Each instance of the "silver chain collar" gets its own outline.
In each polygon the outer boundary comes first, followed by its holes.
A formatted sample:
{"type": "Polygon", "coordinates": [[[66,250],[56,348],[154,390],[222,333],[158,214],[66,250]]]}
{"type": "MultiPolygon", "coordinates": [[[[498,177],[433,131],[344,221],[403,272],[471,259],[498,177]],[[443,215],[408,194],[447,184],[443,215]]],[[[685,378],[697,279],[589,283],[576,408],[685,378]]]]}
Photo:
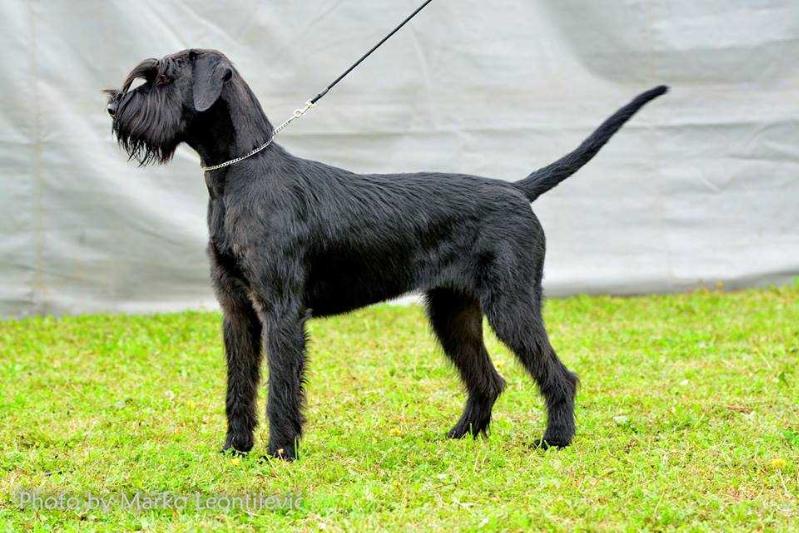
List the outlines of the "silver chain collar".
{"type": "Polygon", "coordinates": [[[244,155],[228,161],[219,164],[208,166],[201,166],[202,170],[206,172],[216,170],[230,166],[255,155],[265,149],[272,144],[277,134],[295,120],[303,116],[307,111],[316,106],[317,105],[309,100],[302,109],[296,109],[290,117],[276,128],[273,131],[272,135],[267,142],[244,155]]]}

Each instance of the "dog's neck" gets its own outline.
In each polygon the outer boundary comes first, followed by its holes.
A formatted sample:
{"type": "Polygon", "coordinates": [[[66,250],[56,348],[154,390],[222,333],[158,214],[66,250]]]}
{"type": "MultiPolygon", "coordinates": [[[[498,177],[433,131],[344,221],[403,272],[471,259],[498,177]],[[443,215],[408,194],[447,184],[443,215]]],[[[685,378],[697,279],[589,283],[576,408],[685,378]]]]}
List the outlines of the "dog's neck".
{"type": "Polygon", "coordinates": [[[256,97],[247,84],[235,73],[233,78],[228,82],[219,99],[203,116],[196,120],[189,132],[186,141],[200,156],[204,166],[214,165],[243,155],[267,142],[273,136],[273,127],[263,111],[256,97]]]}

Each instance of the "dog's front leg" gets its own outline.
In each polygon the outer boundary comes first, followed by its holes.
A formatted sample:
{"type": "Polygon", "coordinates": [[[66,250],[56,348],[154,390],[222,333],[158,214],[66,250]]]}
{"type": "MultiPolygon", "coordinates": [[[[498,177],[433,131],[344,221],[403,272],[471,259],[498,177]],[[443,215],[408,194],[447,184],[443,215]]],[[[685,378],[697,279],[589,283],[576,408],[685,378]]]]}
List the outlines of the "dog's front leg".
{"type": "Polygon", "coordinates": [[[226,401],[227,433],[223,450],[245,453],[251,450],[254,441],[253,433],[257,423],[257,389],[260,378],[262,324],[249,298],[244,280],[240,277],[232,259],[218,251],[212,242],[209,247],[214,288],[223,313],[223,336],[227,367],[227,388],[226,401]]]}
{"type": "Polygon", "coordinates": [[[269,372],[268,387],[267,414],[270,426],[268,452],[271,456],[287,460],[297,459],[297,445],[302,432],[303,417],[301,411],[304,398],[304,380],[306,339],[305,324],[307,314],[302,302],[302,292],[300,284],[273,274],[266,286],[257,291],[258,305],[262,310],[262,314],[269,372]]]}
{"type": "Polygon", "coordinates": [[[252,449],[254,441],[254,430],[257,424],[257,389],[260,379],[261,347],[261,323],[245,299],[239,299],[234,311],[224,303],[223,333],[227,364],[227,387],[226,402],[227,432],[223,451],[231,450],[240,453],[246,453],[252,449]]]}
{"type": "Polygon", "coordinates": [[[266,330],[266,341],[269,372],[269,391],[267,410],[270,426],[268,454],[282,459],[292,460],[297,457],[297,446],[302,430],[303,418],[301,410],[304,397],[303,383],[304,379],[306,337],[304,328],[305,316],[297,304],[282,305],[283,312],[267,313],[266,330]]]}

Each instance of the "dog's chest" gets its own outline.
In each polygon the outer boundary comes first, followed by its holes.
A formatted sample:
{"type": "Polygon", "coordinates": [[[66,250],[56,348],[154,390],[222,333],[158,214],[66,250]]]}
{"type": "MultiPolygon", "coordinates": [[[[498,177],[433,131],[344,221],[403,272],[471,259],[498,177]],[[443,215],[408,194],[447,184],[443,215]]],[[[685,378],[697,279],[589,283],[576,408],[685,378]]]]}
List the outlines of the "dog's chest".
{"type": "Polygon", "coordinates": [[[238,247],[235,242],[235,234],[228,221],[230,214],[225,198],[226,178],[226,172],[205,172],[205,180],[209,195],[208,212],[208,226],[210,239],[221,252],[230,256],[236,256],[235,252],[238,247]]]}
{"type": "Polygon", "coordinates": [[[237,277],[245,277],[244,261],[247,249],[253,248],[249,237],[248,229],[253,226],[249,217],[243,216],[235,206],[228,205],[225,196],[209,197],[207,217],[210,243],[218,254],[225,257],[225,262],[237,272],[237,277]]]}
{"type": "Polygon", "coordinates": [[[235,246],[234,237],[226,227],[226,207],[222,197],[210,197],[208,206],[207,220],[210,240],[221,254],[231,257],[236,257],[234,251],[237,247],[235,246]]]}
{"type": "Polygon", "coordinates": [[[209,196],[212,201],[219,199],[223,196],[226,182],[226,172],[218,173],[218,175],[210,171],[204,172],[204,177],[209,196]]]}

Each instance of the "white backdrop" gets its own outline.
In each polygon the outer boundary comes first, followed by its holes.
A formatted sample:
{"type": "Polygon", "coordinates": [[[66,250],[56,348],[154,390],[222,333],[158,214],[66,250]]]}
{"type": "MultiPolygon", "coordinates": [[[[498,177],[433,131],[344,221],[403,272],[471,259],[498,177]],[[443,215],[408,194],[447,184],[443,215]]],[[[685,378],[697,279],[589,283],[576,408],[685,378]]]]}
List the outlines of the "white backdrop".
{"type": "MultiPolygon", "coordinates": [[[[679,290],[721,282],[730,287],[785,281],[799,273],[799,1],[783,0],[437,0],[321,102],[320,106],[281,135],[279,142],[295,154],[360,171],[378,172],[439,170],[517,179],[575,147],[597,124],[639,92],[662,82],[672,86],[672,92],[642,110],[585,169],[533,205],[549,236],[545,286],[549,295],[582,292],[634,293],[679,290]]],[[[138,169],[113,143],[101,88],[119,86],[126,72],[140,60],[190,47],[217,48],[227,53],[253,88],[275,124],[323,87],[413,9],[419,0],[199,1],[162,2],[0,0],[0,53],[3,69],[0,109],[0,314],[162,310],[213,305],[204,250],[206,191],[196,155],[183,149],[168,167],[138,169]]]]}

